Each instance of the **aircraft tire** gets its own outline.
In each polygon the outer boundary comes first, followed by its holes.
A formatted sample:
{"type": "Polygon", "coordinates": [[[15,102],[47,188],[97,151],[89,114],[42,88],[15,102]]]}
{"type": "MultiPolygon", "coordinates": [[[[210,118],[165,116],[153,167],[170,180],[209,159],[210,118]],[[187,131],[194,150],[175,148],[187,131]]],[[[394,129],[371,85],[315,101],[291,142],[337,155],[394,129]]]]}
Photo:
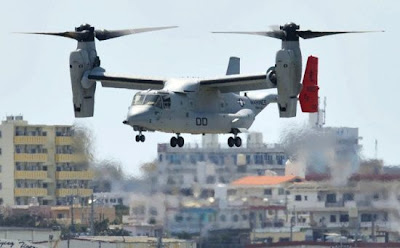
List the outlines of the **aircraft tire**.
{"type": "Polygon", "coordinates": [[[176,137],[172,137],[170,141],[170,146],[172,147],[176,147],[178,141],[176,137]]]}
{"type": "Polygon", "coordinates": [[[178,137],[177,139],[177,143],[179,147],[183,147],[184,143],[184,138],[182,137],[178,137]]]}
{"type": "Polygon", "coordinates": [[[140,140],[140,136],[138,135],[137,134],[135,138],[136,142],[139,142],[140,140]]]}
{"type": "Polygon", "coordinates": [[[236,147],[240,147],[242,145],[242,141],[240,137],[236,137],[234,140],[235,145],[236,147]]]}
{"type": "Polygon", "coordinates": [[[229,137],[228,140],[228,145],[229,147],[233,147],[235,145],[235,141],[233,137],[229,137]]]}
{"type": "Polygon", "coordinates": [[[145,136],[143,135],[140,136],[140,141],[143,142],[145,141],[145,136]]]}

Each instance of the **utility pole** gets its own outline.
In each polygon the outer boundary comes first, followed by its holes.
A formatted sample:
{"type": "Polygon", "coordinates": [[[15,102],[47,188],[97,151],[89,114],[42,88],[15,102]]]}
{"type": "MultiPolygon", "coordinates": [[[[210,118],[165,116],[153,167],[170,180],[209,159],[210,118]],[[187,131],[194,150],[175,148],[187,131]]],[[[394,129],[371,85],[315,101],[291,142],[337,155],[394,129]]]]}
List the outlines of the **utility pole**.
{"type": "Polygon", "coordinates": [[[95,195],[91,194],[91,205],[90,220],[90,232],[91,236],[94,236],[95,235],[94,228],[94,196],[95,195]]]}

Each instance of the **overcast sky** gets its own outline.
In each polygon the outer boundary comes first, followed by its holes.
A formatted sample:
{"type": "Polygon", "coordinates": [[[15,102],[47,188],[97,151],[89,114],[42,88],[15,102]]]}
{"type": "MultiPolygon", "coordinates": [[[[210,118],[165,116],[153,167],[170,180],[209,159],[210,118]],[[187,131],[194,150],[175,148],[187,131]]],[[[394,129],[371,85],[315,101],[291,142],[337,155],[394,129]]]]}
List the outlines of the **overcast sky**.
{"type": "MultiPolygon", "coordinates": [[[[135,91],[97,87],[95,117],[75,120],[73,112],[68,63],[69,53],[77,47],[74,40],[56,37],[11,34],[20,31],[68,31],[83,23],[89,23],[98,28],[115,29],[178,25],[177,29],[134,35],[97,43],[97,50],[104,68],[110,72],[137,75],[150,75],[166,77],[210,77],[224,74],[230,56],[241,56],[242,73],[256,73],[265,71],[274,64],[275,53],[281,47],[278,40],[254,36],[224,35],[213,35],[209,31],[257,31],[268,30],[268,25],[282,25],[290,21],[300,24],[302,29],[323,30],[385,30],[385,33],[358,34],[341,35],[301,41],[304,64],[308,54],[319,57],[319,73],[320,95],[327,97],[327,126],[358,127],[362,137],[363,157],[370,158],[374,156],[374,139],[379,141],[378,155],[388,164],[400,164],[398,153],[400,144],[400,115],[398,97],[400,89],[399,74],[399,45],[400,1],[347,1],[237,1],[233,0],[171,1],[49,1],[2,1],[0,12],[1,85],[0,116],[3,120],[9,114],[22,114],[31,124],[71,124],[77,122],[88,126],[94,132],[97,157],[118,160],[128,172],[137,175],[139,164],[156,158],[156,143],[169,142],[171,134],[147,133],[145,143],[134,142],[135,133],[127,126],[122,124],[135,91]]],[[[282,130],[306,122],[308,115],[298,112],[298,117],[290,119],[279,119],[276,105],[270,105],[258,117],[250,130],[263,132],[265,143],[278,142],[282,130]]],[[[201,140],[201,136],[184,135],[187,143],[201,140]]],[[[225,136],[219,140],[226,144],[225,136]]]]}

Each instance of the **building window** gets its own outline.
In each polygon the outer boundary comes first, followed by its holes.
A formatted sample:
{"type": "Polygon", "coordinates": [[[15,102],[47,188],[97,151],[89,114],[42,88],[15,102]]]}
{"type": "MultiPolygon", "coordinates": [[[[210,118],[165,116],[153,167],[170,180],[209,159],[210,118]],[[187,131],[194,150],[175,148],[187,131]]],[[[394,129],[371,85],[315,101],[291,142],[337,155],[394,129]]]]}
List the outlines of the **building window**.
{"type": "Polygon", "coordinates": [[[330,222],[332,223],[336,223],[336,215],[330,215],[330,222]]]}
{"type": "Polygon", "coordinates": [[[0,129],[0,139],[2,137],[2,133],[0,129]]]}
{"type": "Polygon", "coordinates": [[[285,192],[284,188],[279,188],[278,191],[279,196],[280,195],[284,195],[285,193],[285,192]]]}
{"type": "Polygon", "coordinates": [[[295,201],[301,201],[302,200],[302,196],[300,195],[295,195],[295,201]]]}
{"type": "Polygon", "coordinates": [[[2,153],[2,149],[0,147],[0,156],[2,153]]]}
{"type": "Polygon", "coordinates": [[[372,214],[361,214],[361,222],[371,222],[372,220],[372,214]]]}
{"type": "Polygon", "coordinates": [[[329,203],[336,203],[336,194],[332,193],[334,194],[327,194],[326,202],[329,203]]]}
{"type": "Polygon", "coordinates": [[[276,158],[278,166],[279,165],[283,165],[285,161],[285,156],[283,155],[277,155],[276,158]]]}
{"type": "Polygon", "coordinates": [[[353,201],[354,199],[354,194],[352,193],[347,193],[343,194],[343,200],[346,201],[353,201]]]}
{"type": "Polygon", "coordinates": [[[0,205],[4,205],[2,204],[4,203],[2,198],[0,198],[0,205]]]}
{"type": "Polygon", "coordinates": [[[341,214],[340,217],[340,222],[349,222],[349,215],[347,214],[341,214]]]}
{"type": "Polygon", "coordinates": [[[220,217],[220,221],[225,222],[226,220],[226,219],[225,215],[221,215],[220,217]]]}
{"type": "Polygon", "coordinates": [[[255,164],[259,164],[259,165],[263,164],[263,158],[262,154],[257,154],[255,155],[254,156],[254,162],[255,164]]]}
{"type": "Polygon", "coordinates": [[[272,189],[264,189],[264,195],[272,195],[272,189]]]}
{"type": "Polygon", "coordinates": [[[246,155],[246,163],[249,164],[250,164],[251,160],[251,156],[250,155],[246,155]]]}
{"type": "Polygon", "coordinates": [[[233,219],[234,222],[238,222],[239,218],[238,215],[234,215],[232,219],[233,219]]]}
{"type": "Polygon", "coordinates": [[[304,200],[307,201],[308,200],[308,196],[304,196],[304,200]]]}

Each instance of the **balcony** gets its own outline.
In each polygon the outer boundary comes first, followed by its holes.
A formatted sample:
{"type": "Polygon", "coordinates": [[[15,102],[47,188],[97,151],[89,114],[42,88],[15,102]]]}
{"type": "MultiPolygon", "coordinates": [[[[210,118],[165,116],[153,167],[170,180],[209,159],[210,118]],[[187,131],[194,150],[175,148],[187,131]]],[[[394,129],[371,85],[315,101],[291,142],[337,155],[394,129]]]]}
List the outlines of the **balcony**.
{"type": "Polygon", "coordinates": [[[47,171],[15,171],[14,176],[15,179],[28,179],[39,180],[43,180],[47,178],[47,171]]]}
{"type": "Polygon", "coordinates": [[[62,163],[73,162],[82,162],[87,161],[87,159],[84,155],[80,154],[56,154],[55,157],[56,162],[62,163]]]}
{"type": "Polygon", "coordinates": [[[23,196],[29,196],[31,197],[36,196],[34,197],[43,196],[47,196],[47,189],[43,188],[15,188],[14,191],[14,193],[16,197],[23,196]]]}
{"type": "Polygon", "coordinates": [[[36,144],[46,144],[47,142],[47,136],[15,136],[14,139],[14,144],[18,145],[23,144],[23,145],[36,144]]]}
{"type": "Polygon", "coordinates": [[[73,138],[69,136],[57,136],[55,140],[55,144],[58,145],[69,145],[73,144],[73,138]]]}
{"type": "Polygon", "coordinates": [[[47,162],[48,158],[48,155],[45,153],[27,154],[29,153],[16,153],[15,155],[14,153],[14,158],[15,162],[47,162]]]}
{"type": "Polygon", "coordinates": [[[91,171],[59,171],[61,172],[56,172],[56,180],[92,180],[94,175],[95,174],[91,171]]]}
{"type": "Polygon", "coordinates": [[[71,195],[85,196],[89,196],[93,193],[92,189],[88,189],[82,188],[74,189],[70,188],[72,189],[61,188],[63,189],[57,189],[56,191],[56,195],[59,197],[63,197],[71,195]]]}
{"type": "Polygon", "coordinates": [[[335,202],[325,202],[325,207],[344,207],[344,202],[342,201],[339,201],[335,202]]]}

